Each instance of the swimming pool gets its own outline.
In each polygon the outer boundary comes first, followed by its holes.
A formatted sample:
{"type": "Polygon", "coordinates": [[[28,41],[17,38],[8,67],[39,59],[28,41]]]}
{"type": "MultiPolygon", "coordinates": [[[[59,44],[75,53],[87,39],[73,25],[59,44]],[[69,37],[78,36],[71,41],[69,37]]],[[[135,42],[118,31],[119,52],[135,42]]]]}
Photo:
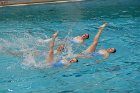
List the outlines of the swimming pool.
{"type": "MultiPolygon", "coordinates": [[[[136,3],[127,2],[125,6],[121,5],[120,3],[116,4],[107,3],[103,5],[103,2],[94,1],[87,1],[72,3],[51,4],[37,5],[26,6],[10,7],[4,7],[0,8],[0,71],[0,93],[139,93],[140,91],[139,87],[140,87],[140,48],[140,10],[138,0],[133,0],[138,2],[136,3]],[[103,22],[108,22],[108,25],[103,32],[99,41],[98,49],[103,48],[113,47],[117,48],[117,53],[112,55],[106,60],[100,63],[96,63],[94,58],[92,59],[80,59],[78,64],[74,64],[67,68],[57,68],[35,67],[29,64],[23,64],[24,60],[24,56],[17,57],[6,52],[15,51],[27,49],[35,49],[43,51],[48,51],[48,46],[47,48],[48,43],[37,43],[38,40],[48,39],[55,31],[59,31],[59,38],[62,39],[66,37],[69,32],[69,36],[75,36],[80,35],[86,32],[90,34],[90,38],[86,41],[86,45],[84,47],[80,47],[79,51],[83,49],[90,44],[99,27],[103,22]]],[[[45,57],[40,57],[36,59],[38,63],[44,61],[45,57]]],[[[28,60],[33,60],[29,58],[28,60]]]]}

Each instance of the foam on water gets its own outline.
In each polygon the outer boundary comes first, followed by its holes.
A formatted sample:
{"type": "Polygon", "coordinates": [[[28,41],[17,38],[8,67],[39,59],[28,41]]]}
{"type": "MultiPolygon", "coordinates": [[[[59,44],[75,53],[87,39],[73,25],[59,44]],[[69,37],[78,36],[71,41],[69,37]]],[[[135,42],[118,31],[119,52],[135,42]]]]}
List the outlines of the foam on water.
{"type": "MultiPolygon", "coordinates": [[[[46,66],[45,64],[49,49],[49,44],[52,39],[53,38],[49,38],[49,36],[45,35],[44,34],[45,39],[44,39],[39,36],[38,37],[36,36],[31,35],[33,34],[28,33],[24,33],[19,37],[18,35],[14,34],[11,35],[11,32],[8,36],[7,34],[8,38],[9,39],[1,38],[0,39],[0,47],[1,45],[0,50],[1,50],[0,53],[1,54],[11,55],[19,57],[23,59],[23,64],[29,66],[39,67],[43,67],[46,66]]],[[[61,58],[73,58],[74,56],[74,51],[72,47],[73,46],[70,42],[69,39],[73,37],[69,37],[70,33],[69,31],[68,34],[63,40],[62,38],[62,40],[58,37],[55,42],[55,49],[53,50],[57,49],[57,47],[63,43],[64,45],[65,43],[65,48],[64,52],[60,55],[56,55],[55,53],[55,60],[57,60],[61,58]]]]}

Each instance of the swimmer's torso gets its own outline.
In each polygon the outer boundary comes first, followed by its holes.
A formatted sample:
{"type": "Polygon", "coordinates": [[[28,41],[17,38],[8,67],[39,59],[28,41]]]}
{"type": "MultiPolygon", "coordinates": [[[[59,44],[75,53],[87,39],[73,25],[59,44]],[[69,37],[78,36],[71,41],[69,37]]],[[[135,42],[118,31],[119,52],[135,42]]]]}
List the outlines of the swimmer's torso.
{"type": "Polygon", "coordinates": [[[106,50],[100,50],[96,52],[93,52],[89,53],[85,51],[81,54],[83,54],[88,57],[95,57],[100,56],[104,58],[106,58],[110,55],[109,54],[106,50]]]}
{"type": "Polygon", "coordinates": [[[73,44],[74,43],[83,43],[83,39],[79,36],[76,37],[71,40],[73,44]]]}
{"type": "Polygon", "coordinates": [[[97,52],[92,52],[93,57],[94,55],[97,56],[102,56],[104,58],[108,58],[109,54],[106,50],[100,50],[97,52]]]}
{"type": "Polygon", "coordinates": [[[103,58],[108,58],[109,57],[109,53],[105,50],[99,50],[98,53],[102,54],[103,58]]]}
{"type": "Polygon", "coordinates": [[[68,65],[69,63],[65,60],[62,59],[52,64],[53,67],[63,67],[68,65]]]}

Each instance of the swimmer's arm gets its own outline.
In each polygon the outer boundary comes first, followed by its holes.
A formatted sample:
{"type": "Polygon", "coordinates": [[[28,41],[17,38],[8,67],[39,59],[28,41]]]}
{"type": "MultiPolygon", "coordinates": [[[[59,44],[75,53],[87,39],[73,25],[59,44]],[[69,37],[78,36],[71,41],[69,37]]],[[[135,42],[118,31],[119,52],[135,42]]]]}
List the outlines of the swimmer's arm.
{"type": "Polygon", "coordinates": [[[104,56],[103,59],[107,59],[108,57],[109,56],[104,56]]]}
{"type": "Polygon", "coordinates": [[[107,59],[109,56],[109,54],[105,54],[103,57],[103,59],[107,59]]]}
{"type": "Polygon", "coordinates": [[[62,59],[66,62],[67,62],[69,61],[64,58],[62,59]]]}
{"type": "Polygon", "coordinates": [[[19,57],[23,55],[23,53],[19,52],[9,52],[5,53],[7,54],[19,57]]]}
{"type": "Polygon", "coordinates": [[[65,64],[65,66],[63,67],[68,68],[70,64],[65,64]]]}
{"type": "Polygon", "coordinates": [[[96,60],[97,64],[98,63],[105,61],[106,58],[107,60],[108,56],[103,56],[103,59],[99,60],[96,60]]]}
{"type": "Polygon", "coordinates": [[[96,60],[95,59],[96,63],[100,63],[105,61],[105,59],[101,59],[103,60],[96,60]]]}
{"type": "Polygon", "coordinates": [[[90,58],[92,57],[88,55],[78,54],[76,58],[90,58]]]}
{"type": "Polygon", "coordinates": [[[63,66],[66,68],[70,65],[68,62],[68,60],[64,58],[63,60],[67,63],[63,66]]]}

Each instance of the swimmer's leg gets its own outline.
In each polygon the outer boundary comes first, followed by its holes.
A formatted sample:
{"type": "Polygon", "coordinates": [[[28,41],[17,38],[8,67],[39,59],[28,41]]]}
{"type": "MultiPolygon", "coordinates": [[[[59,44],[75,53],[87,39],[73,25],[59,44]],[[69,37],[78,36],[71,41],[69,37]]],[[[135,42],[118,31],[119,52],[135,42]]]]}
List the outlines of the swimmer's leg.
{"type": "Polygon", "coordinates": [[[94,52],[96,49],[98,42],[100,36],[102,31],[103,31],[107,24],[108,23],[103,23],[105,24],[101,25],[95,37],[94,38],[93,42],[92,43],[85,51],[89,53],[94,52]]]}
{"type": "Polygon", "coordinates": [[[20,57],[24,54],[21,52],[9,52],[11,51],[5,53],[5,54],[14,56],[19,57],[20,57]]]}
{"type": "Polygon", "coordinates": [[[50,43],[50,48],[46,62],[47,63],[51,64],[53,62],[54,58],[54,48],[53,50],[54,46],[54,43],[58,33],[57,31],[54,35],[53,33],[53,37],[51,42],[50,43]]]}

